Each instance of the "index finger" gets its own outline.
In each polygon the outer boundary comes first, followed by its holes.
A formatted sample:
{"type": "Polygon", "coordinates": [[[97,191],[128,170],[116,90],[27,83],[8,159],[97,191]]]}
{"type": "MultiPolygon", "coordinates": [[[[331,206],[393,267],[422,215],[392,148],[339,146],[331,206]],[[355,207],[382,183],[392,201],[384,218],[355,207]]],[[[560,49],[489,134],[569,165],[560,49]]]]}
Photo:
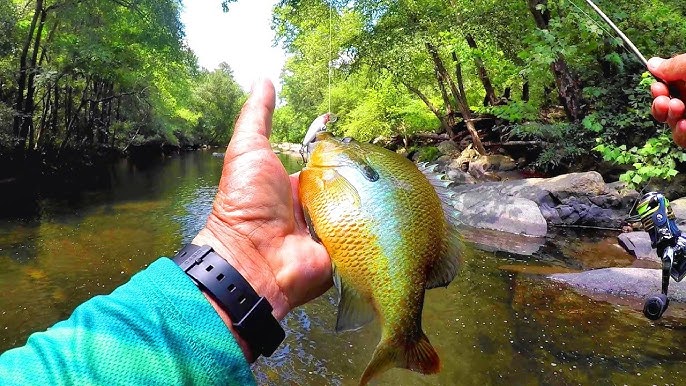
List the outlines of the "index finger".
{"type": "Polygon", "coordinates": [[[665,96],[669,97],[670,95],[668,87],[664,83],[660,82],[655,82],[651,84],[650,88],[653,98],[657,98],[659,96],[665,96]]]}

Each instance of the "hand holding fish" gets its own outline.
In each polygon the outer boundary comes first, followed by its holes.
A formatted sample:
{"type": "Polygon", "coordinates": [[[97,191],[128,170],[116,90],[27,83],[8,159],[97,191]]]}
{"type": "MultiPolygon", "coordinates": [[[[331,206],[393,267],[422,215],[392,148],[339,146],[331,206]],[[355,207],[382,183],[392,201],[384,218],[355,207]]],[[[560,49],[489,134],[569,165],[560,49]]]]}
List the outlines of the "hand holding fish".
{"type": "MultiPolygon", "coordinates": [[[[192,242],[197,245],[208,245],[240,272],[258,293],[266,298],[272,306],[274,315],[279,321],[292,309],[324,293],[331,285],[331,264],[325,248],[311,238],[307,230],[299,200],[297,175],[289,176],[278,158],[273,152],[268,139],[275,102],[274,86],[267,80],[256,82],[247,101],[244,105],[236,124],[234,133],[226,151],[219,189],[206,224],[192,242]]],[[[231,327],[231,322],[219,307],[213,304],[227,324],[231,327]]],[[[252,359],[248,348],[239,340],[247,358],[252,359]]]]}
{"type": "MultiPolygon", "coordinates": [[[[685,101],[671,95],[668,86],[661,82],[656,82],[651,85],[651,92],[654,99],[652,106],[652,114],[659,122],[665,122],[671,127],[675,143],[681,147],[686,147],[686,110],[685,101]]],[[[680,96],[686,95],[686,54],[682,54],[670,59],[652,58],[648,61],[648,67],[651,73],[678,89],[680,96]]]]}

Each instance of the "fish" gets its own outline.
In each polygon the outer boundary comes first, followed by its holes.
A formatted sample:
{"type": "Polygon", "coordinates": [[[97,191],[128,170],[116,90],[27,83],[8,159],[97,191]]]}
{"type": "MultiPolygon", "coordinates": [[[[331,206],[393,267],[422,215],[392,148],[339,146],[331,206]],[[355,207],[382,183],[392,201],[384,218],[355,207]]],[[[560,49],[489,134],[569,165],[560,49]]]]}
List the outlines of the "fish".
{"type": "Polygon", "coordinates": [[[338,139],[328,132],[320,132],[314,136],[306,164],[299,176],[299,194],[306,222],[313,238],[324,245],[332,261],[333,281],[339,295],[336,331],[357,330],[378,316],[381,327],[381,337],[370,361],[360,379],[360,386],[391,368],[398,367],[425,374],[439,373],[441,365],[439,356],[422,329],[421,320],[425,289],[447,286],[457,274],[460,265],[463,245],[456,228],[458,221],[450,202],[452,194],[448,188],[450,183],[426,164],[416,165],[408,159],[382,147],[348,138],[338,139]]]}

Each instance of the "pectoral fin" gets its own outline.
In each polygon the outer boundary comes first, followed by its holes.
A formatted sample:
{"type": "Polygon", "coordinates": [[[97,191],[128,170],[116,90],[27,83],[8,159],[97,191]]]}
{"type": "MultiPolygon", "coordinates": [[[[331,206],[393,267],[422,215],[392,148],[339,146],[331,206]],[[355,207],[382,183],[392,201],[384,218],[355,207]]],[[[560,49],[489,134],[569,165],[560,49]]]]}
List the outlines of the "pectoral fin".
{"type": "Polygon", "coordinates": [[[307,208],[303,208],[303,212],[306,224],[309,232],[313,240],[321,244],[321,240],[318,235],[317,235],[307,208]]]}
{"type": "Polygon", "coordinates": [[[334,284],[339,293],[338,314],[336,328],[336,332],[358,329],[374,319],[374,311],[370,302],[359,294],[356,290],[346,284],[341,278],[333,264],[333,278],[334,284]]]}

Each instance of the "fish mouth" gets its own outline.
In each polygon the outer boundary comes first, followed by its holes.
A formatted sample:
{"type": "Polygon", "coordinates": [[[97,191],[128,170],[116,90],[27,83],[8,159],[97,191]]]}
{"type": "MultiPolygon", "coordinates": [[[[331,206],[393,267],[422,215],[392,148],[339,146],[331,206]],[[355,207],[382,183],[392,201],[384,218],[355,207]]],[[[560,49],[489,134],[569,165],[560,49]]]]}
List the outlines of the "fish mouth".
{"type": "Polygon", "coordinates": [[[313,145],[317,140],[318,133],[328,132],[327,124],[337,122],[337,116],[332,113],[325,113],[316,118],[311,124],[302,141],[301,146],[300,153],[305,163],[308,161],[310,155],[313,150],[313,145]]]}

